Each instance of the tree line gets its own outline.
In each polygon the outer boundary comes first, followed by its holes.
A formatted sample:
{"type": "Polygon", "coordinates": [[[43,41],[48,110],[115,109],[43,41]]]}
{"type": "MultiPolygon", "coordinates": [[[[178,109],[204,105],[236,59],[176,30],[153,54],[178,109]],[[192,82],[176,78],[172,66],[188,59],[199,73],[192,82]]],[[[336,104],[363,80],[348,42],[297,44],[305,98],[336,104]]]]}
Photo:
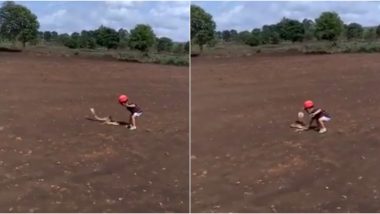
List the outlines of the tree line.
{"type": "Polygon", "coordinates": [[[27,43],[33,45],[40,43],[44,43],[50,45],[62,45],[73,49],[84,48],[93,49],[100,47],[111,49],[122,49],[127,48],[144,52],[154,49],[159,52],[188,53],[189,47],[189,43],[183,43],[175,42],[171,39],[167,37],[163,37],[157,38],[151,26],[143,24],[139,24],[129,31],[122,28],[118,30],[105,26],[101,26],[97,29],[93,30],[83,30],[80,32],[74,32],[70,34],[66,33],[60,34],[55,31],[39,31],[40,25],[36,16],[27,7],[15,3],[11,1],[8,1],[3,3],[0,9],[0,41],[9,41],[13,43],[21,42],[24,48],[27,43]]]}
{"type": "Polygon", "coordinates": [[[283,41],[296,42],[300,42],[318,40],[325,40],[335,42],[339,40],[346,40],[363,39],[370,41],[380,38],[380,25],[376,27],[364,27],[357,23],[344,24],[339,15],[335,12],[326,11],[321,13],[319,17],[314,20],[308,19],[304,19],[302,22],[294,19],[285,18],[281,19],[278,23],[270,25],[265,25],[260,28],[256,28],[251,31],[243,31],[239,32],[235,29],[220,31],[215,31],[216,25],[211,15],[198,6],[192,4],[191,9],[191,26],[192,42],[199,45],[202,51],[203,46],[207,44],[211,46],[217,41],[232,42],[230,41],[240,42],[251,46],[255,46],[265,44],[278,44],[283,41]]]}

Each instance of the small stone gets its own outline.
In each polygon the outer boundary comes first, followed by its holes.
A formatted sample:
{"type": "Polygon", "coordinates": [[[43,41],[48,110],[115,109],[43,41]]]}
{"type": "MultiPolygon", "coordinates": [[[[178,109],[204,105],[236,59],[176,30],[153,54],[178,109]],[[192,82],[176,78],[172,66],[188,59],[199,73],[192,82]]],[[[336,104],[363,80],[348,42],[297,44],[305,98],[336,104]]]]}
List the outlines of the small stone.
{"type": "Polygon", "coordinates": [[[16,140],[21,141],[22,141],[22,138],[20,137],[16,137],[16,140]]]}
{"type": "Polygon", "coordinates": [[[329,187],[327,186],[324,187],[326,188],[324,189],[329,190],[329,187]]]}
{"type": "Polygon", "coordinates": [[[363,178],[364,177],[360,176],[359,175],[358,180],[362,180],[363,178]]]}

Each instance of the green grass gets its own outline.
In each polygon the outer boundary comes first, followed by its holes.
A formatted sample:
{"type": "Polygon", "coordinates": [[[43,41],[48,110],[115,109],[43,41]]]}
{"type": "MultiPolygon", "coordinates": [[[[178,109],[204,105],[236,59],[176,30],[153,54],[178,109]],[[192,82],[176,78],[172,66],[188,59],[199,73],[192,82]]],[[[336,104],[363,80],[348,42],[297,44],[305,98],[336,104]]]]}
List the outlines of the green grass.
{"type": "MultiPolygon", "coordinates": [[[[133,50],[123,49],[125,50],[108,50],[103,48],[91,49],[70,49],[66,47],[57,45],[52,45],[41,44],[34,46],[28,46],[22,51],[37,53],[41,55],[55,55],[69,57],[81,56],[88,57],[111,58],[121,61],[131,62],[146,63],[151,63],[168,65],[183,66],[189,66],[189,58],[187,54],[156,53],[152,52],[145,54],[141,52],[133,50]]],[[[1,47],[6,48],[12,47],[11,44],[0,43],[0,51],[1,47]]]]}
{"type": "MultiPolygon", "coordinates": [[[[251,47],[247,45],[235,43],[219,43],[213,47],[205,47],[202,55],[206,55],[223,57],[242,56],[249,56],[259,54],[325,54],[348,53],[371,53],[380,52],[380,40],[378,41],[339,41],[334,46],[333,42],[323,41],[314,41],[310,42],[296,43],[286,42],[275,45],[262,45],[254,47],[251,47]]],[[[200,53],[198,46],[192,45],[192,54],[196,54],[200,53]]]]}
{"type": "Polygon", "coordinates": [[[119,60],[124,61],[132,62],[147,63],[163,64],[168,65],[184,66],[188,66],[189,64],[189,59],[187,55],[175,55],[165,54],[153,53],[145,54],[138,52],[122,52],[124,53],[119,53],[118,58],[119,60]]]}

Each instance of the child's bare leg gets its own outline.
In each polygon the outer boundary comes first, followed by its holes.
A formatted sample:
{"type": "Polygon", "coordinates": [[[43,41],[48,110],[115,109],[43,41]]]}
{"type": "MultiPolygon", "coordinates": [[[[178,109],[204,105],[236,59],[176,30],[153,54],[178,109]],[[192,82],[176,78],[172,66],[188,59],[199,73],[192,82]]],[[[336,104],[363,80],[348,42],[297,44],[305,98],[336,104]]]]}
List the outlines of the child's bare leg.
{"type": "Polygon", "coordinates": [[[136,127],[136,118],[133,114],[131,117],[132,122],[132,126],[136,127]]]}
{"type": "Polygon", "coordinates": [[[322,119],[319,119],[318,122],[319,128],[322,129],[326,129],[325,125],[322,119]]]}
{"type": "Polygon", "coordinates": [[[322,119],[320,119],[318,120],[319,130],[320,133],[325,133],[327,130],[324,123],[322,119]]]}
{"type": "Polygon", "coordinates": [[[129,125],[130,127],[133,123],[133,119],[131,118],[134,116],[130,115],[129,121],[129,125]]]}

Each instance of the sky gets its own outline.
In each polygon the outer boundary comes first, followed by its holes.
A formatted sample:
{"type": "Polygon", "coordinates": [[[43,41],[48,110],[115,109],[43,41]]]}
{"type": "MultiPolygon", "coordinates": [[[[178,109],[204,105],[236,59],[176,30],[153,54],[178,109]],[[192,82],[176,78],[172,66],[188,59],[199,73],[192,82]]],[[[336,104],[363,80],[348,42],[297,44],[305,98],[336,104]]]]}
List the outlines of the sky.
{"type": "Polygon", "coordinates": [[[213,16],[217,26],[217,30],[235,29],[239,31],[248,30],[250,31],[254,28],[260,28],[264,25],[269,24],[274,24],[278,22],[284,17],[295,19],[301,21],[305,18],[314,20],[316,18],[324,11],[334,11],[338,13],[343,21],[346,23],[356,22],[364,26],[376,26],[380,24],[380,2],[318,2],[302,1],[276,2],[269,1],[265,2],[193,2],[191,3],[200,6],[213,16]]]}
{"type": "Polygon", "coordinates": [[[103,25],[117,29],[122,28],[129,30],[133,28],[138,24],[149,24],[153,29],[157,37],[168,37],[175,41],[182,42],[189,40],[189,14],[190,10],[188,1],[174,2],[155,2],[123,1],[84,2],[60,1],[40,2],[16,1],[17,4],[21,4],[29,8],[38,18],[40,25],[40,31],[56,31],[59,33],[66,33],[79,32],[82,30],[93,30],[103,25]]]}

